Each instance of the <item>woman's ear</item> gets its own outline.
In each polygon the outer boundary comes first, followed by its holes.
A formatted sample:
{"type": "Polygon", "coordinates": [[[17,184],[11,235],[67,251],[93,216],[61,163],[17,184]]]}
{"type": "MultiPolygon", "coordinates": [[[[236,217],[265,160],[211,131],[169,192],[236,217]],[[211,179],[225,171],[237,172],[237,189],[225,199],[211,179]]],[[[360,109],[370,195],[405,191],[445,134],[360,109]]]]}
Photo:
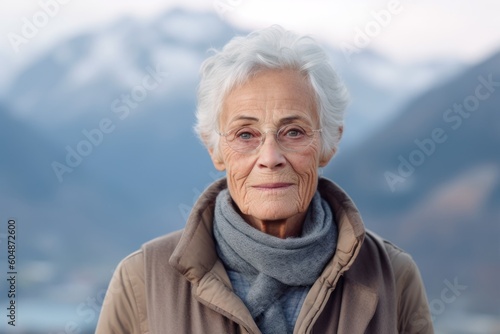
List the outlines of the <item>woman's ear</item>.
{"type": "Polygon", "coordinates": [[[214,148],[211,148],[208,150],[213,163],[215,168],[220,171],[224,171],[226,169],[225,164],[222,158],[220,153],[215,151],[214,148]]]}
{"type": "Polygon", "coordinates": [[[319,167],[325,167],[329,162],[334,155],[336,151],[336,149],[332,149],[332,150],[327,153],[328,154],[323,154],[321,158],[320,159],[319,163],[319,167]]]}
{"type": "MultiPolygon", "coordinates": [[[[337,150],[337,145],[336,147],[326,154],[322,155],[319,162],[319,167],[325,167],[333,157],[335,154],[337,150]]],[[[337,143],[341,140],[343,132],[343,126],[340,126],[338,130],[339,134],[338,132],[339,137],[337,143]]]]}

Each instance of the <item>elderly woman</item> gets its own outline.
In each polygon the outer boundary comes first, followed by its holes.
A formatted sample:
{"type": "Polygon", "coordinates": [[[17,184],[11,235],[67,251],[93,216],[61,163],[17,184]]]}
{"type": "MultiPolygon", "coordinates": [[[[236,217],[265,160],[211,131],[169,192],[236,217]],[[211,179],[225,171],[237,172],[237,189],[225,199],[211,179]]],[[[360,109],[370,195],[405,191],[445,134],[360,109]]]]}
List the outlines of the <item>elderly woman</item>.
{"type": "Polygon", "coordinates": [[[226,172],[227,177],[212,184],[201,196],[193,208],[184,230],[163,236],[148,243],[120,263],[110,283],[97,328],[97,333],[334,333],[433,333],[432,324],[424,289],[417,267],[410,256],[392,244],[365,230],[360,214],[347,194],[332,182],[318,176],[318,169],[327,165],[334,155],[342,134],[343,114],[347,101],[346,91],[321,48],[310,38],[299,36],[274,26],[243,37],[236,37],[203,64],[199,92],[196,130],[207,148],[216,169],[226,172]]]}

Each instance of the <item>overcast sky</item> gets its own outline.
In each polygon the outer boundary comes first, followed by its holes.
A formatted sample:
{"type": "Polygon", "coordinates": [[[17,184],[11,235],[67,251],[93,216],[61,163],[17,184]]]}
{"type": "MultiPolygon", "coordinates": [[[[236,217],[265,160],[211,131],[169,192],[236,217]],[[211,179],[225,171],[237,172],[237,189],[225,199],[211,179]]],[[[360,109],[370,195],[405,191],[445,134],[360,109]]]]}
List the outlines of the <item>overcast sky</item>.
{"type": "Polygon", "coordinates": [[[198,10],[212,10],[216,7],[224,9],[223,19],[241,28],[250,29],[260,28],[276,23],[297,31],[314,35],[337,46],[357,47],[355,40],[360,31],[371,32],[368,45],[396,62],[409,62],[448,57],[471,63],[477,62],[500,48],[500,1],[494,0],[460,1],[402,0],[314,1],[266,0],[194,0],[190,1],[170,0],[107,0],[103,1],[91,0],[0,0],[0,61],[10,65],[0,70],[7,76],[8,71],[20,67],[61,39],[89,29],[95,29],[125,15],[144,20],[155,17],[173,7],[180,7],[198,10]],[[22,28],[27,20],[31,22],[37,17],[43,23],[42,3],[55,13],[39,31],[24,44],[18,46],[19,52],[15,52],[12,43],[13,33],[22,36],[22,28]]]}

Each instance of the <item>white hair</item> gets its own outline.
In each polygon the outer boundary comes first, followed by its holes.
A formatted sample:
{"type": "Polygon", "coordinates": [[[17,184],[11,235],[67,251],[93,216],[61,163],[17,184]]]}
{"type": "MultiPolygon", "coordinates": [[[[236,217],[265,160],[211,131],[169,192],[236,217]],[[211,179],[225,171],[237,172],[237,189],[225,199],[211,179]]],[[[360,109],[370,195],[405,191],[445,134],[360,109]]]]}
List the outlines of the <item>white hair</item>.
{"type": "Polygon", "coordinates": [[[344,112],[348,102],[348,92],[330,63],[327,54],[315,40],[308,36],[301,36],[289,31],[284,30],[281,26],[274,25],[265,29],[253,32],[244,37],[235,37],[219,51],[204,61],[201,67],[201,77],[198,90],[197,122],[195,126],[195,131],[207,148],[217,153],[220,137],[217,132],[219,119],[225,97],[235,86],[240,85],[258,72],[264,70],[295,69],[307,76],[316,95],[316,103],[319,114],[321,131],[322,149],[321,154],[326,155],[336,149],[341,136],[340,126],[343,126],[344,112]]]}

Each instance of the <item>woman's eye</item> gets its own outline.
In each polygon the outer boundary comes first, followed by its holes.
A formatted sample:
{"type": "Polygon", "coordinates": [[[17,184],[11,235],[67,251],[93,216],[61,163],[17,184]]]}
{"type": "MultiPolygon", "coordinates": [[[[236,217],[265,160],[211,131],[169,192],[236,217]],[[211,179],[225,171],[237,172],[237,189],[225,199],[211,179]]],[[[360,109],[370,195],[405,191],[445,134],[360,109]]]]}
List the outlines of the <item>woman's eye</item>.
{"type": "Polygon", "coordinates": [[[242,139],[247,140],[252,138],[252,134],[248,132],[242,132],[244,133],[239,133],[238,136],[241,140],[242,139]]]}
{"type": "Polygon", "coordinates": [[[301,129],[295,128],[290,129],[286,130],[285,135],[289,137],[298,137],[304,134],[304,131],[301,129]]]}
{"type": "Polygon", "coordinates": [[[237,139],[246,140],[250,140],[258,136],[258,134],[257,132],[250,129],[242,129],[238,131],[237,131],[235,135],[237,139]]]}

